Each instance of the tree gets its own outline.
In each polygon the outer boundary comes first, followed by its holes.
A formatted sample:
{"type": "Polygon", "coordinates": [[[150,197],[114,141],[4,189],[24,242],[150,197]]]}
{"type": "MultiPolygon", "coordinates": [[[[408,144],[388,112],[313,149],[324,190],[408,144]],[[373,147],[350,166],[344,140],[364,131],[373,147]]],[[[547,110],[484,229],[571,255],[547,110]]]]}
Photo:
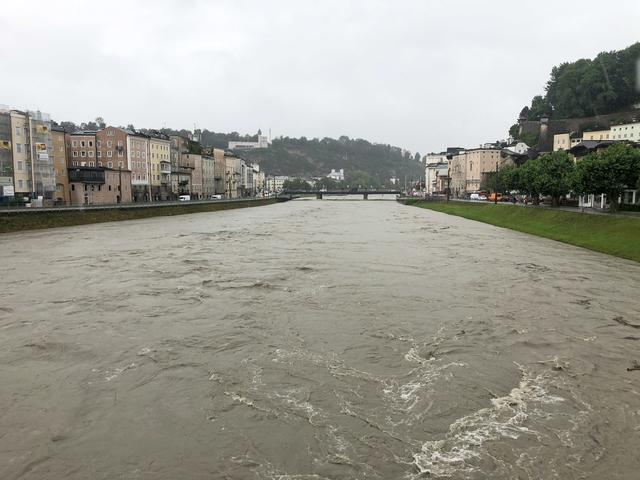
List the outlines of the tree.
{"type": "Polygon", "coordinates": [[[532,197],[534,205],[538,205],[541,191],[541,185],[539,180],[540,178],[542,169],[539,157],[525,162],[520,168],[518,176],[520,191],[532,197]]]}
{"type": "Polygon", "coordinates": [[[580,194],[606,194],[608,198],[610,211],[617,211],[620,197],[625,189],[632,187],[640,182],[640,150],[628,144],[617,143],[602,151],[589,154],[578,161],[574,177],[574,190],[580,194]]]}
{"type": "Polygon", "coordinates": [[[293,178],[295,179],[286,180],[283,184],[283,190],[303,190],[305,191],[313,189],[310,184],[301,178],[293,178]]]}
{"type": "Polygon", "coordinates": [[[328,177],[324,177],[316,180],[316,188],[320,189],[333,190],[337,190],[345,187],[344,182],[340,182],[334,179],[328,177]]]}
{"type": "Polygon", "coordinates": [[[542,113],[550,114],[555,118],[569,118],[602,115],[620,111],[640,101],[640,94],[636,88],[637,61],[640,56],[640,41],[621,51],[602,52],[593,59],[581,59],[574,62],[566,62],[553,67],[545,89],[545,95],[537,95],[532,100],[529,111],[522,110],[520,114],[531,120],[537,119],[542,113]]]}
{"type": "Polygon", "coordinates": [[[574,164],[567,152],[563,151],[557,151],[542,156],[538,158],[540,165],[539,176],[538,180],[539,184],[540,193],[544,195],[550,195],[552,198],[552,206],[557,207],[560,203],[560,198],[570,192],[573,181],[574,164]]]}
{"type": "Polygon", "coordinates": [[[521,172],[521,168],[516,166],[507,166],[499,170],[499,175],[498,182],[503,192],[518,191],[522,191],[521,172]]]}
{"type": "Polygon", "coordinates": [[[99,129],[103,129],[106,127],[106,123],[103,117],[99,116],[95,119],[95,122],[99,128],[99,129]]]}

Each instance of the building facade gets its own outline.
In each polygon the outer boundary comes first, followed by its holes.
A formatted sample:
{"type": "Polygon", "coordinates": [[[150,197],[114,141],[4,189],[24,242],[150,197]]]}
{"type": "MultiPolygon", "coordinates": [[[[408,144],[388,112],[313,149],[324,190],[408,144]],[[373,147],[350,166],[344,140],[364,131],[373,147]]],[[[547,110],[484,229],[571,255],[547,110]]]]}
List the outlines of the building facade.
{"type": "Polygon", "coordinates": [[[132,202],[131,172],[127,170],[121,169],[115,170],[103,167],[93,167],[79,166],[68,168],[70,205],[99,205],[125,203],[132,202]]]}
{"type": "Polygon", "coordinates": [[[611,136],[610,140],[614,140],[618,141],[623,140],[640,141],[640,122],[636,122],[634,123],[630,123],[618,125],[611,126],[610,131],[611,136]]]}
{"type": "Polygon", "coordinates": [[[97,166],[95,162],[100,160],[99,155],[99,151],[97,148],[96,132],[75,132],[65,134],[67,167],[78,167],[82,166],[89,167],[93,167],[97,166]]]}
{"type": "Polygon", "coordinates": [[[150,168],[150,176],[151,194],[154,201],[171,200],[171,144],[169,137],[159,132],[149,135],[149,151],[148,155],[150,168]]]}
{"type": "Polygon", "coordinates": [[[215,158],[204,154],[202,157],[202,197],[205,199],[209,199],[213,197],[216,193],[215,180],[215,158]]]}
{"type": "Polygon", "coordinates": [[[150,173],[149,154],[149,137],[140,133],[132,132],[127,132],[127,138],[126,149],[128,169],[131,171],[132,195],[134,202],[147,202],[152,200],[151,193],[150,173]]]}
{"type": "Polygon", "coordinates": [[[488,174],[494,172],[498,169],[514,163],[510,158],[501,156],[501,148],[489,148],[481,147],[481,148],[465,150],[460,152],[452,157],[450,164],[451,186],[451,191],[455,197],[463,197],[470,193],[480,191],[486,181],[488,174]]]}
{"type": "Polygon", "coordinates": [[[51,123],[48,115],[41,112],[24,112],[11,110],[10,114],[11,120],[13,168],[14,176],[14,191],[17,196],[41,200],[46,203],[53,203],[55,188],[55,171],[51,155],[52,151],[51,123]]]}
{"type": "Polygon", "coordinates": [[[11,117],[9,109],[0,108],[0,204],[11,201],[14,197],[15,192],[14,187],[14,182],[13,159],[12,148],[13,142],[12,138],[11,117]]]}
{"type": "Polygon", "coordinates": [[[70,197],[67,166],[66,149],[66,135],[63,129],[56,127],[52,127],[52,155],[55,173],[55,192],[54,203],[60,205],[70,205],[70,197]]]}

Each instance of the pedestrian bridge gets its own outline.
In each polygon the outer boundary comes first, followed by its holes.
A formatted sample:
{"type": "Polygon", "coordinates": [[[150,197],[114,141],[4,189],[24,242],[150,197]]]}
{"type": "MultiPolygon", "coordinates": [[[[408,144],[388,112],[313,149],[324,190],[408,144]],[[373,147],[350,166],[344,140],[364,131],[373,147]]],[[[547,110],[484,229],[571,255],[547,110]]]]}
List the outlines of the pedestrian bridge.
{"type": "Polygon", "coordinates": [[[401,190],[383,190],[381,189],[377,190],[373,189],[369,190],[355,189],[345,189],[343,190],[284,190],[278,194],[279,198],[286,197],[290,198],[302,196],[311,196],[315,195],[317,199],[322,199],[324,195],[333,196],[362,195],[364,200],[368,199],[369,195],[401,195],[401,190]]]}

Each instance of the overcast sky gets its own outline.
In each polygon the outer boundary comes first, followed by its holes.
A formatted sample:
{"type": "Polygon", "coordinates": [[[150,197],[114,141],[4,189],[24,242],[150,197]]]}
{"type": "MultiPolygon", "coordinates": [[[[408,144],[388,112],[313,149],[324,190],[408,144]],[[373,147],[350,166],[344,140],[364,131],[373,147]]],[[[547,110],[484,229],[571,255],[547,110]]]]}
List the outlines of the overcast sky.
{"type": "Polygon", "coordinates": [[[600,51],[621,49],[639,40],[640,1],[619,0],[610,6],[602,1],[424,0],[334,0],[226,1],[184,0],[126,1],[34,0],[3,3],[0,18],[0,103],[21,109],[41,109],[57,120],[88,121],[101,114],[109,124],[154,128],[207,128],[214,131],[250,133],[271,128],[274,136],[336,137],[346,135],[400,146],[423,153],[454,145],[469,147],[504,137],[523,105],[542,90],[553,65],[595,55],[600,51]]]}

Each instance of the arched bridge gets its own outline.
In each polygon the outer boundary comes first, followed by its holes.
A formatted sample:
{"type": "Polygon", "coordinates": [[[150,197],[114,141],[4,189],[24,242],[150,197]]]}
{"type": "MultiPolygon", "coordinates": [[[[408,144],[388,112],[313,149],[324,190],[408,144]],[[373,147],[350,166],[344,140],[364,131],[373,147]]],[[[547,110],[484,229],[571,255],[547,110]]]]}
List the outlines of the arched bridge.
{"type": "Polygon", "coordinates": [[[364,200],[368,199],[369,195],[401,195],[401,190],[392,190],[372,189],[368,190],[356,189],[345,189],[343,190],[284,190],[279,193],[277,197],[287,197],[292,198],[295,196],[308,196],[315,195],[317,199],[322,199],[324,195],[338,196],[355,195],[363,195],[364,200]]]}

